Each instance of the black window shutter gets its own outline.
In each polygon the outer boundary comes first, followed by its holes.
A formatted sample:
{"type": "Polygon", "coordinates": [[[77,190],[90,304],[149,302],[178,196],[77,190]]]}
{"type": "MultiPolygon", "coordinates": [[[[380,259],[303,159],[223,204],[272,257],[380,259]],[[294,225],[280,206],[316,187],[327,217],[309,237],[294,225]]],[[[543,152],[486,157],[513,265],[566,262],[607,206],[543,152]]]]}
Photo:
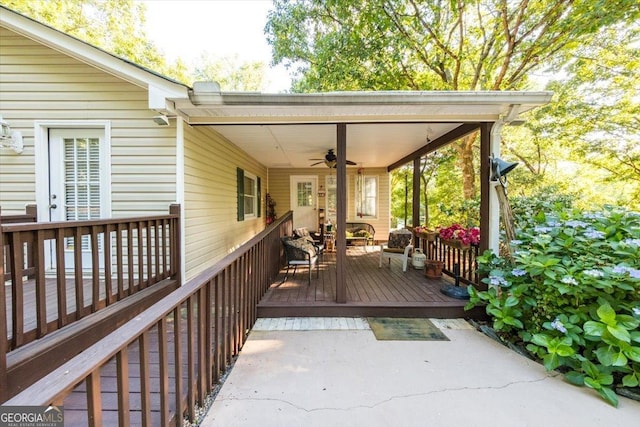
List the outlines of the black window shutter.
{"type": "Polygon", "coordinates": [[[237,168],[237,221],[244,221],[244,172],[242,168],[237,168]]]}
{"type": "Polygon", "coordinates": [[[261,217],[261,178],[259,177],[257,177],[257,217],[261,217]]]}

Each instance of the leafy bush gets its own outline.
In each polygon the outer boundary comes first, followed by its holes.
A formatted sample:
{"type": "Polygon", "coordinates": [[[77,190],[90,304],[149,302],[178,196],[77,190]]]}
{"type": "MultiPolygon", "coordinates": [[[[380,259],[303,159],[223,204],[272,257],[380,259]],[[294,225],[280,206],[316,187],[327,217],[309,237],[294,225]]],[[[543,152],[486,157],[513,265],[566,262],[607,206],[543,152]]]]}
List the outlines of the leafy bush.
{"type": "Polygon", "coordinates": [[[559,203],[549,212],[537,211],[521,218],[517,240],[512,241],[513,256],[500,258],[488,250],[478,259],[480,271],[487,276],[482,282],[492,285],[485,292],[469,287],[470,299],[467,309],[483,303],[492,319],[494,328],[504,340],[524,343],[528,351],[541,359],[548,370],[561,369],[570,383],[587,386],[595,390],[607,401],[616,406],[618,402],[614,389],[619,386],[638,387],[640,376],[640,214],[609,207],[595,213],[584,213],[564,208],[565,204],[559,203]]]}

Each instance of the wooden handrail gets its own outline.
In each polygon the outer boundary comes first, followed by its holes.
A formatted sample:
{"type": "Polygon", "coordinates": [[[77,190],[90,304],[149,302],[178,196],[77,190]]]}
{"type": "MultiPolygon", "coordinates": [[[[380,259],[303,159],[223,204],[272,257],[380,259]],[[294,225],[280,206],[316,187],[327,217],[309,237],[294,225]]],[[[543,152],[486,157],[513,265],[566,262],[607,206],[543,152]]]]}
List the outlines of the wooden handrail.
{"type": "Polygon", "coordinates": [[[257,304],[279,272],[282,258],[281,236],[292,234],[292,212],[288,212],[239,248],[199,274],[141,314],[5,403],[7,405],[45,405],[61,402],[82,380],[87,383],[87,404],[87,420],[100,419],[99,373],[101,368],[115,357],[118,362],[117,375],[119,417],[129,420],[128,370],[124,365],[128,358],[129,348],[137,349],[140,354],[141,423],[146,426],[153,410],[159,412],[161,424],[166,425],[186,415],[193,421],[195,405],[202,405],[206,397],[234,357],[240,350],[257,316],[257,304]],[[157,351],[159,355],[159,389],[151,390],[149,356],[152,345],[151,334],[157,335],[157,351]],[[159,394],[159,403],[154,407],[149,395],[152,391],[159,394]],[[169,386],[173,387],[174,402],[169,402],[169,386]],[[167,349],[173,341],[173,352],[167,349]],[[169,372],[174,372],[171,382],[169,372]]]}

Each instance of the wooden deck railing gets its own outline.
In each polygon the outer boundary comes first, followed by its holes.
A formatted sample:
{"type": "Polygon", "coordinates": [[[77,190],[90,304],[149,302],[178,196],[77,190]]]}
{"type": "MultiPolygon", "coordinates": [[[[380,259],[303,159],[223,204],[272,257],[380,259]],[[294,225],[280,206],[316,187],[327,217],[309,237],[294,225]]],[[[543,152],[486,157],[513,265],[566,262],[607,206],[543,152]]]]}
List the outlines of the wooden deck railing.
{"type": "MultiPolygon", "coordinates": [[[[33,223],[37,222],[37,206],[32,204],[26,206],[24,214],[10,215],[5,215],[0,217],[0,224],[33,223]]],[[[35,271],[33,251],[33,245],[28,245],[25,252],[24,259],[25,264],[24,269],[24,274],[28,277],[34,277],[35,271]]],[[[10,271],[11,263],[3,257],[0,261],[4,262],[4,280],[10,280],[10,271]]],[[[8,249],[4,248],[6,255],[8,249]]]]}
{"type": "Polygon", "coordinates": [[[167,278],[177,278],[180,269],[179,232],[179,205],[172,205],[168,215],[133,218],[78,221],[0,224],[0,251],[7,252],[0,257],[4,262],[0,268],[10,272],[10,286],[5,287],[5,275],[0,273],[0,301],[7,303],[0,310],[3,328],[0,334],[0,353],[18,348],[167,278]],[[36,280],[24,281],[28,271],[32,270],[36,280]],[[30,312],[36,313],[35,324],[29,324],[30,312]],[[25,263],[25,252],[34,258],[32,263],[25,263]]]}
{"type": "Polygon", "coordinates": [[[460,283],[480,285],[480,279],[477,268],[478,247],[472,245],[465,248],[450,245],[438,236],[434,240],[430,240],[419,234],[420,242],[420,248],[423,248],[428,259],[440,260],[444,262],[443,273],[455,279],[459,279],[460,283]]]}
{"type": "Polygon", "coordinates": [[[277,275],[282,264],[281,236],[292,234],[292,213],[289,212],[238,249],[192,279],[153,306],[24,391],[5,403],[9,405],[38,405],[61,404],[78,383],[84,382],[86,387],[86,418],[83,425],[99,426],[103,424],[103,396],[106,392],[101,386],[101,369],[114,358],[117,388],[115,403],[119,425],[139,424],[144,425],[181,425],[184,416],[194,421],[196,405],[200,406],[242,346],[257,317],[257,304],[277,275]],[[130,390],[140,390],[140,406],[134,410],[130,397],[130,390]],[[139,377],[138,383],[134,380],[132,364],[139,365],[135,370],[139,377]],[[157,375],[159,379],[151,383],[151,377],[157,375]],[[130,355],[139,352],[138,360],[130,355]],[[155,363],[151,362],[153,352],[155,363]]]}

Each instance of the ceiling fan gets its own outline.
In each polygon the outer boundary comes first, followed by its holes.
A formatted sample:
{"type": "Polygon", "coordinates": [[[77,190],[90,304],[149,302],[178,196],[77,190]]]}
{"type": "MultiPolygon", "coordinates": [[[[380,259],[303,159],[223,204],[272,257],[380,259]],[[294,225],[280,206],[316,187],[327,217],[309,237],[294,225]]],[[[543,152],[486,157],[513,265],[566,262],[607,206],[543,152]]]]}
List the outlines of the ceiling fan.
{"type": "MultiPolygon", "coordinates": [[[[314,166],[322,163],[326,164],[330,168],[335,168],[337,161],[337,157],[333,149],[328,149],[327,153],[323,159],[308,159],[311,161],[318,161],[309,166],[314,166]]],[[[355,165],[358,163],[349,160],[345,160],[347,165],[355,165]]]]}

